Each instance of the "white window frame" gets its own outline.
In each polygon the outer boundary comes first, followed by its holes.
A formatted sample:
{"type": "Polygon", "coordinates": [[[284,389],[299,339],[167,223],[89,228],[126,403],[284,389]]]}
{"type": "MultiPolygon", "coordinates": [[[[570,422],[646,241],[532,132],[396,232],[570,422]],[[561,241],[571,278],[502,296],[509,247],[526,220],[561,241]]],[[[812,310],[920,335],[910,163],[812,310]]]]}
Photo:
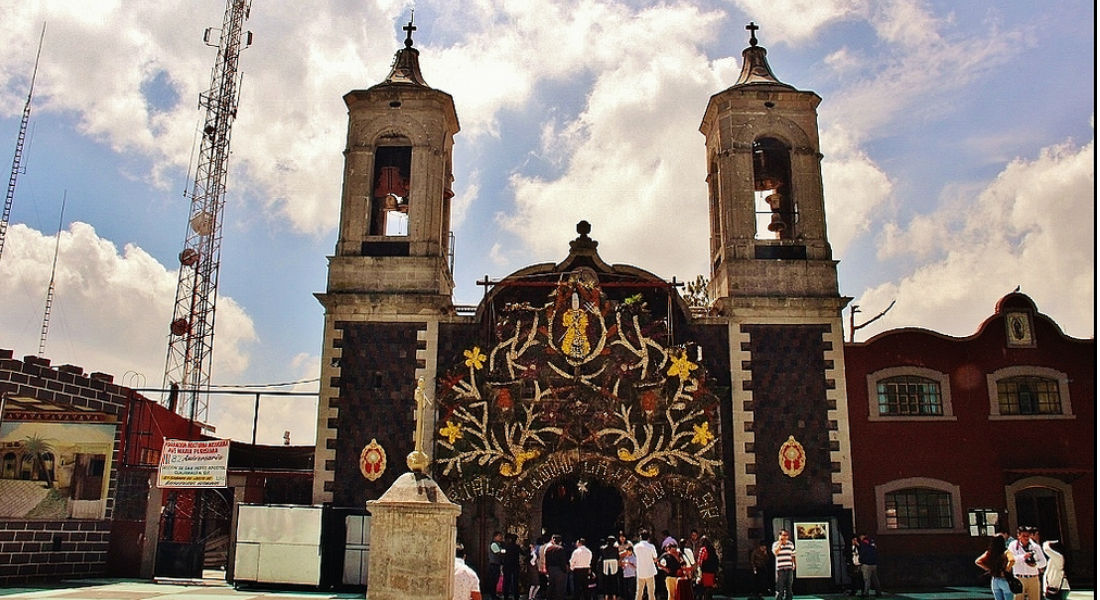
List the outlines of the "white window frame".
{"type": "Polygon", "coordinates": [[[1029,366],[1012,366],[999,369],[987,375],[987,387],[990,403],[990,420],[1024,420],[1047,419],[1076,419],[1071,406],[1067,374],[1047,367],[1029,366]],[[1019,376],[1031,376],[1040,377],[1057,381],[1062,413],[1056,414],[1001,415],[1000,410],[997,382],[1003,379],[1019,376]]]}
{"type": "Polygon", "coordinates": [[[878,535],[908,535],[951,534],[968,533],[962,509],[960,487],[945,481],[931,478],[919,477],[912,477],[896,480],[875,486],[877,529],[878,535]],[[949,494],[951,503],[952,522],[953,526],[949,528],[923,529],[887,529],[886,508],[886,495],[895,492],[913,488],[925,488],[949,494]]]}
{"type": "Polygon", "coordinates": [[[940,422],[957,420],[952,408],[950,379],[947,374],[928,368],[913,366],[898,366],[879,370],[867,375],[869,421],[931,421],[940,422]],[[880,415],[877,386],[880,381],[899,376],[916,376],[936,381],[940,388],[940,393],[943,415],[880,415]]]}

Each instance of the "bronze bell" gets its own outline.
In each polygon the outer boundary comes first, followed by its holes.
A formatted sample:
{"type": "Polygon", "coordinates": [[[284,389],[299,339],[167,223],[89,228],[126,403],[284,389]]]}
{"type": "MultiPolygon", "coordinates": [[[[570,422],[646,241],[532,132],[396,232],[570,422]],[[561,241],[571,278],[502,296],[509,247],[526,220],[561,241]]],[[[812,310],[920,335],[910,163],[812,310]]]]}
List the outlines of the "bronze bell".
{"type": "Polygon", "coordinates": [[[767,228],[768,230],[774,232],[783,232],[786,228],[786,224],[781,214],[777,212],[773,213],[772,212],[771,221],[767,228]]]}

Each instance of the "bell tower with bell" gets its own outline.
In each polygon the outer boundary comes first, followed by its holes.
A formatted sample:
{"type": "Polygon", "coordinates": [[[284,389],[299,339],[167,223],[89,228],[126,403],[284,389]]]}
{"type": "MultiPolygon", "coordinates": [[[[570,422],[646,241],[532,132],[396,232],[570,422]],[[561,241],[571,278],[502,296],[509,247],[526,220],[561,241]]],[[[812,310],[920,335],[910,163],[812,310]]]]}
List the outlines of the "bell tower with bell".
{"type": "Polygon", "coordinates": [[[733,484],[737,509],[736,532],[739,547],[748,548],[756,540],[773,539],[777,531],[799,521],[825,522],[850,532],[852,502],[851,469],[844,376],[842,309],[850,300],[839,295],[836,264],[827,238],[817,117],[818,94],[798,89],[776,78],[755,35],[759,26],[749,23],[749,46],[743,52],[743,67],[736,84],[712,96],[699,129],[706,139],[707,181],[711,233],[709,298],[729,328],[732,414],[733,484]]]}
{"type": "Polygon", "coordinates": [[[828,298],[838,296],[836,265],[827,241],[816,108],[822,99],[812,91],[801,91],[776,79],[766,59],[766,50],[758,44],[755,34],[758,26],[750,24],[750,46],[743,51],[743,69],[735,85],[711,97],[700,130],[706,138],[711,230],[711,281],[708,295],[723,305],[737,304],[733,298],[776,297],[828,298]]]}
{"type": "Polygon", "coordinates": [[[452,95],[429,86],[421,73],[418,50],[413,45],[414,26],[410,18],[403,47],[396,52],[389,75],[375,86],[349,92],[343,97],[349,113],[338,238],[334,255],[329,257],[327,291],[316,295],[325,309],[325,337],[322,358],[313,501],[358,506],[384,492],[398,474],[401,460],[412,448],[407,432],[413,430],[417,417],[427,419],[422,435],[429,441],[434,421],[430,408],[410,404],[416,380],[434,381],[439,324],[454,316],[451,231],[452,151],[459,125],[452,95]],[[334,480],[360,482],[356,485],[334,486],[334,480]],[[386,471],[386,456],[395,467],[386,471]]]}

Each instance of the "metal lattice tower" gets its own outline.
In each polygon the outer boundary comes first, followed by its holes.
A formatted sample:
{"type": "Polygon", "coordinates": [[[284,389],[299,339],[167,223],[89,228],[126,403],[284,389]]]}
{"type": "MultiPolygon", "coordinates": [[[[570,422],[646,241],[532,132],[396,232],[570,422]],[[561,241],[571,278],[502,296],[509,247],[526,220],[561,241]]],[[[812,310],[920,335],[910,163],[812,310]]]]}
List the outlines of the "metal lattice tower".
{"type": "Polygon", "coordinates": [[[2,257],[5,239],[14,198],[17,180],[20,173],[25,140],[30,115],[34,84],[35,83],[45,30],[44,22],[36,57],[35,64],[19,130],[3,212],[0,218],[0,257],[2,257]]]}
{"type": "Polygon", "coordinates": [[[207,395],[209,388],[222,231],[222,221],[230,143],[231,128],[237,114],[239,79],[238,62],[240,51],[251,43],[251,33],[243,32],[243,24],[249,15],[251,0],[228,0],[221,30],[207,29],[203,40],[210,46],[213,32],[218,34],[218,53],[212,73],[209,90],[199,95],[199,107],[206,110],[193,186],[189,194],[191,203],[184,249],[179,253],[180,269],[166,362],[164,389],[177,384],[180,390],[176,412],[194,420],[205,421],[208,406],[207,395]]]}

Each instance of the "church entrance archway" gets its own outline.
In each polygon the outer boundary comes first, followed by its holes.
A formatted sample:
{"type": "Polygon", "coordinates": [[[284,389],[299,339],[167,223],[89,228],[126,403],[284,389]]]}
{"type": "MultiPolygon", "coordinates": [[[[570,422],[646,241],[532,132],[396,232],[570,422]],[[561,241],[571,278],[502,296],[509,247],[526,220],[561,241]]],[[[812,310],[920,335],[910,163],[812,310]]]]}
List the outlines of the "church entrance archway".
{"type": "Polygon", "coordinates": [[[624,504],[622,495],[619,490],[596,479],[577,475],[568,475],[549,485],[542,499],[542,528],[546,534],[561,534],[569,546],[578,538],[586,538],[589,548],[599,547],[599,540],[615,535],[624,527],[624,504]]]}

